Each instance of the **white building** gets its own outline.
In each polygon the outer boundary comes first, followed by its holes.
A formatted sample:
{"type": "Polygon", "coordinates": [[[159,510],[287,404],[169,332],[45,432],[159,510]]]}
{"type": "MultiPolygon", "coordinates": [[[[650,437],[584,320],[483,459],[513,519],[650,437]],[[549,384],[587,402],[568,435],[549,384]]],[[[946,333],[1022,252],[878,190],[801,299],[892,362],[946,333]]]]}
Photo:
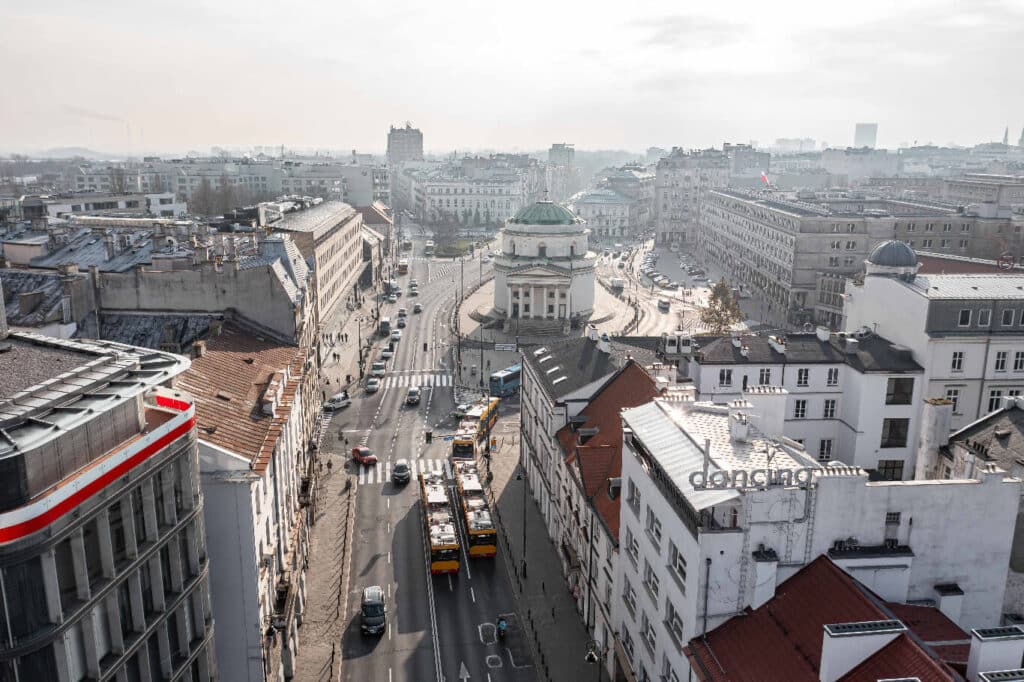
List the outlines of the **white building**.
{"type": "Polygon", "coordinates": [[[701,209],[701,202],[707,190],[726,187],[729,183],[730,161],[722,151],[710,150],[689,152],[675,146],[671,153],[657,161],[653,210],[656,227],[656,240],[658,244],[685,243],[695,241],[701,209]]]}
{"type": "Polygon", "coordinates": [[[862,284],[852,283],[846,287],[845,326],[848,330],[868,329],[911,350],[916,361],[925,368],[923,398],[948,398],[954,405],[951,427],[957,429],[1002,406],[1002,397],[1021,395],[1024,390],[1024,274],[1000,274],[917,275],[917,258],[913,250],[903,242],[891,241],[878,246],[866,262],[866,272],[862,284]]]}
{"type": "Polygon", "coordinates": [[[572,209],[588,226],[594,239],[599,242],[613,242],[636,235],[639,231],[638,216],[638,205],[636,201],[620,194],[609,188],[597,188],[582,192],[572,198],[572,209]]]}
{"type": "Polygon", "coordinates": [[[507,221],[499,236],[500,252],[494,258],[495,280],[494,311],[511,320],[566,321],[588,315],[593,311],[596,257],[589,249],[589,233],[582,220],[568,210],[549,201],[541,201],[524,208],[507,221]]]}
{"type": "Polygon", "coordinates": [[[227,325],[220,334],[198,343],[191,369],[183,375],[179,384],[195,397],[202,488],[206,497],[205,518],[213,610],[218,636],[215,643],[221,681],[282,680],[293,677],[305,597],[305,569],[308,545],[307,516],[303,501],[302,479],[311,475],[311,459],[307,446],[317,409],[315,375],[303,373],[305,349],[261,340],[246,332],[227,325]]]}
{"type": "Polygon", "coordinates": [[[690,639],[770,600],[777,586],[823,553],[885,601],[902,602],[938,598],[937,585],[963,593],[947,615],[962,628],[998,626],[1021,482],[994,466],[983,467],[975,479],[935,481],[871,481],[865,470],[835,463],[823,468],[794,441],[765,435],[781,433],[783,425],[775,412],[759,406],[764,394],[751,394],[726,406],[658,400],[623,412],[624,435],[620,529],[621,555],[615,581],[625,608],[617,611],[618,644],[639,679],[687,679],[688,663],[682,649],[690,639]]]}
{"type": "Polygon", "coordinates": [[[831,333],[822,326],[814,333],[801,333],[779,336],[694,337],[692,357],[682,361],[679,369],[693,381],[698,401],[728,402],[750,391],[780,391],[784,397],[775,402],[785,422],[781,434],[800,443],[820,462],[837,461],[864,468],[883,480],[900,480],[914,478],[914,455],[917,446],[918,418],[923,388],[923,369],[913,358],[910,350],[868,331],[853,335],[831,333]]]}
{"type": "Polygon", "coordinates": [[[64,218],[73,215],[108,215],[174,217],[180,217],[187,213],[187,202],[177,200],[173,192],[160,192],[158,193],[78,193],[46,197],[42,199],[48,215],[54,218],[64,218]]]}

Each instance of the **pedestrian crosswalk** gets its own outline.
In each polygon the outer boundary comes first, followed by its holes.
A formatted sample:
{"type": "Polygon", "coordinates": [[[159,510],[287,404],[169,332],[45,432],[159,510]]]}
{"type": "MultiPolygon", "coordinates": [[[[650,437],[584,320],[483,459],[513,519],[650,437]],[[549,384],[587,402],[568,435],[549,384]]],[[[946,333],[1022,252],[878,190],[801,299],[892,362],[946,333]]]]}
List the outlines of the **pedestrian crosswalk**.
{"type": "Polygon", "coordinates": [[[431,269],[428,282],[432,282],[440,279],[449,278],[454,274],[458,274],[458,263],[445,263],[431,269]]]}
{"type": "MultiPolygon", "coordinates": [[[[382,484],[390,481],[393,467],[393,462],[389,460],[372,465],[361,465],[357,463],[359,485],[365,485],[382,484]]],[[[446,480],[451,479],[451,465],[447,460],[426,458],[408,460],[411,469],[412,481],[415,481],[420,473],[426,474],[442,472],[446,480]]]]}
{"type": "Polygon", "coordinates": [[[453,382],[453,378],[451,374],[432,374],[418,374],[392,375],[386,376],[382,379],[381,384],[382,389],[408,387],[416,386],[421,388],[451,386],[453,382]]]}

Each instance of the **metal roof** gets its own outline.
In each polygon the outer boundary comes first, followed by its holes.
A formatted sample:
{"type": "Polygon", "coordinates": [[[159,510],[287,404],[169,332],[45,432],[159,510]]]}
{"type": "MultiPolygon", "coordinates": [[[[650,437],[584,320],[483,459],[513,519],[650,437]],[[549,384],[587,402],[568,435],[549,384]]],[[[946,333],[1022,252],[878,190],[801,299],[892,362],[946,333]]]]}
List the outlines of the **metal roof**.
{"type": "Polygon", "coordinates": [[[919,275],[908,285],[924,297],[937,300],[950,299],[1024,299],[1024,274],[957,274],[953,275],[919,275]]]}

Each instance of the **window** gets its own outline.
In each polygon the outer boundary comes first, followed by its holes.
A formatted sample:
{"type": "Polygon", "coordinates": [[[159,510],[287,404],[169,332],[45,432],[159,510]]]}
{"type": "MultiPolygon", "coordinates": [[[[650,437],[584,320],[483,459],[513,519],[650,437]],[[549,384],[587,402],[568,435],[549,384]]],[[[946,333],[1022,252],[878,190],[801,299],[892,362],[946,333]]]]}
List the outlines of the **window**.
{"type": "Polygon", "coordinates": [[[794,406],[794,419],[802,419],[806,417],[807,400],[796,400],[794,406]]]}
{"type": "Polygon", "coordinates": [[[1008,353],[1007,351],[997,351],[995,358],[995,364],[994,369],[998,372],[1002,372],[1006,371],[1006,364],[1008,353]]]}
{"type": "Polygon", "coordinates": [[[897,448],[906,447],[909,428],[909,419],[905,418],[887,418],[883,420],[880,448],[897,448]]]}
{"type": "Polygon", "coordinates": [[[839,258],[834,256],[830,256],[828,259],[828,265],[831,267],[838,267],[840,263],[839,258]]]}
{"type": "Polygon", "coordinates": [[[762,368],[759,372],[759,385],[766,385],[770,384],[771,380],[771,368],[762,368]]]}
{"type": "Polygon", "coordinates": [[[836,409],[836,405],[837,401],[834,399],[827,399],[824,401],[823,418],[827,419],[831,419],[835,418],[836,409]]]}
{"type": "Polygon", "coordinates": [[[968,248],[968,240],[966,239],[960,239],[958,244],[960,249],[964,249],[968,248]]]}
{"type": "Polygon", "coordinates": [[[933,247],[932,246],[932,239],[923,239],[922,242],[922,247],[927,248],[933,247]]]}
{"type": "Polygon", "coordinates": [[[685,559],[677,546],[671,541],[669,541],[669,557],[668,568],[671,574],[675,576],[680,583],[680,587],[685,594],[685,584],[687,572],[686,573],[687,564],[685,559]]]}
{"type": "Polygon", "coordinates": [[[1001,314],[1001,322],[1002,326],[1012,326],[1014,322],[1015,314],[1016,311],[1012,309],[1004,309],[1001,314]]]}
{"type": "Polygon", "coordinates": [[[642,622],[641,637],[648,649],[653,653],[656,645],[656,636],[653,622],[648,617],[645,612],[642,615],[642,622]]]}
{"type": "Polygon", "coordinates": [[[1001,408],[1003,391],[996,389],[990,391],[988,405],[988,412],[993,412],[1001,408]]]}
{"type": "Polygon", "coordinates": [[[628,482],[628,489],[627,504],[639,518],[640,514],[641,498],[641,494],[634,481],[630,479],[628,482]]]}
{"type": "Polygon", "coordinates": [[[965,224],[961,224],[961,232],[970,232],[971,230],[971,225],[966,223],[965,224]]]}
{"type": "Polygon", "coordinates": [[[660,548],[661,536],[662,538],[661,522],[654,513],[653,509],[648,506],[647,511],[647,518],[646,529],[649,536],[656,547],[660,548]]]}
{"type": "Polygon", "coordinates": [[[845,245],[846,250],[855,250],[857,245],[857,241],[847,241],[845,245]]]}
{"type": "Polygon", "coordinates": [[[643,576],[643,584],[651,597],[655,604],[657,604],[660,590],[660,581],[653,567],[645,560],[645,564],[643,576]]]}
{"type": "Polygon", "coordinates": [[[943,231],[946,232],[951,232],[952,230],[952,224],[946,223],[948,224],[943,224],[943,231]]]}
{"type": "Polygon", "coordinates": [[[940,243],[941,248],[947,248],[950,246],[951,240],[947,239],[942,239],[940,243]]]}
{"type": "Polygon", "coordinates": [[[620,635],[624,651],[625,651],[630,660],[632,660],[634,656],[634,645],[628,628],[623,628],[620,635]]]}
{"type": "Polygon", "coordinates": [[[1020,371],[1024,370],[1024,352],[1016,351],[1014,356],[1014,360],[1013,371],[1020,371]]]}
{"type": "Polygon", "coordinates": [[[960,309],[958,316],[958,326],[965,327],[970,326],[971,320],[971,310],[967,309],[960,309]]]}
{"type": "Polygon", "coordinates": [[[807,387],[809,384],[809,369],[805,368],[797,370],[797,387],[807,387]]]}
{"type": "Polygon", "coordinates": [[[929,224],[925,224],[925,226],[924,231],[928,232],[932,232],[934,229],[934,224],[928,223],[929,224]]]}
{"type": "Polygon", "coordinates": [[[854,258],[852,257],[845,257],[844,260],[844,265],[848,267],[853,265],[854,263],[854,258]]]}
{"type": "Polygon", "coordinates": [[[916,231],[916,224],[914,223],[908,223],[906,227],[907,231],[912,232],[916,231]]]}
{"type": "Polygon", "coordinates": [[[639,551],[639,542],[637,538],[630,529],[626,529],[626,552],[633,562],[634,566],[638,563],[639,551]]]}
{"type": "Polygon", "coordinates": [[[629,580],[624,578],[623,596],[623,600],[630,613],[635,617],[636,609],[636,595],[635,590],[629,580]]]}
{"type": "Polygon", "coordinates": [[[964,352],[960,351],[955,351],[952,353],[951,370],[957,372],[962,371],[963,365],[964,356],[964,352]]]}
{"type": "Polygon", "coordinates": [[[887,512],[885,516],[885,525],[899,525],[901,522],[901,512],[887,512]]]}
{"type": "Polygon", "coordinates": [[[820,439],[819,445],[818,462],[826,462],[830,461],[832,456],[833,440],[831,439],[820,439]]]}
{"type": "Polygon", "coordinates": [[[914,385],[914,378],[888,378],[885,404],[890,405],[907,405],[911,404],[914,385]]]}
{"type": "Polygon", "coordinates": [[[730,387],[732,384],[732,369],[721,369],[719,375],[719,385],[722,387],[730,387]]]}
{"type": "Polygon", "coordinates": [[[830,245],[832,250],[839,250],[841,247],[841,241],[837,240],[833,240],[830,245]]]}
{"type": "Polygon", "coordinates": [[[978,320],[978,325],[981,327],[987,327],[990,325],[991,315],[991,309],[983,309],[979,311],[978,320]]]}
{"type": "Polygon", "coordinates": [[[683,636],[683,626],[682,615],[675,607],[670,599],[666,599],[666,617],[665,624],[668,631],[678,646],[682,647],[685,643],[683,636]]]}
{"type": "Polygon", "coordinates": [[[829,368],[827,375],[827,382],[826,382],[828,386],[837,386],[839,381],[839,368],[829,368]]]}
{"type": "MultiPolygon", "coordinates": [[[[663,661],[661,678],[662,682],[680,682],[680,678],[673,669],[667,656],[664,656],[663,661]]],[[[682,646],[682,642],[680,640],[680,646],[682,646]]]]}
{"type": "Polygon", "coordinates": [[[903,460],[879,460],[879,477],[883,480],[903,480],[903,460]]]}
{"type": "Polygon", "coordinates": [[[958,405],[960,394],[959,388],[946,388],[946,399],[952,401],[952,410],[954,414],[959,414],[958,405]]]}

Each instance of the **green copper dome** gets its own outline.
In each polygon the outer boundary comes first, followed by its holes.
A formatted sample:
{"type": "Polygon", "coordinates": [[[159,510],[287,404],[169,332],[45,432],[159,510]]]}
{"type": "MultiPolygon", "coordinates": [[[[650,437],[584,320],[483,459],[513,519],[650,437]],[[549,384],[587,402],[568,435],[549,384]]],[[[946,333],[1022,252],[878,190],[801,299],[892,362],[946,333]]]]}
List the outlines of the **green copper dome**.
{"type": "Polygon", "coordinates": [[[515,224],[532,225],[570,225],[575,224],[579,221],[572,212],[565,208],[550,201],[540,201],[524,207],[508,222],[515,224]]]}

